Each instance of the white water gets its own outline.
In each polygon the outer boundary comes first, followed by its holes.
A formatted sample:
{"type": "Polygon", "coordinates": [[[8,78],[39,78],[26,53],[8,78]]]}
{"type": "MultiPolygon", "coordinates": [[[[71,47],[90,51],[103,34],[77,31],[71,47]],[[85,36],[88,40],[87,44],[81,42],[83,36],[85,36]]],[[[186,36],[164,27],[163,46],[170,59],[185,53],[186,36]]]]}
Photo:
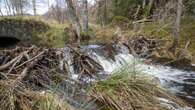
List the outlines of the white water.
{"type": "MultiPolygon", "coordinates": [[[[103,56],[104,55],[97,54],[99,53],[92,50],[96,49],[101,47],[97,46],[88,46],[86,53],[88,53],[88,55],[100,64],[104,69],[104,74],[112,74],[112,72],[116,70],[125,65],[127,65],[136,70],[137,71],[141,71],[141,72],[146,74],[151,75],[158,79],[161,85],[167,89],[169,91],[177,95],[179,95],[191,100],[195,101],[195,74],[194,72],[184,71],[165,66],[155,65],[144,64],[144,59],[141,59],[133,57],[125,48],[122,48],[120,52],[117,52],[120,54],[115,55],[115,60],[109,59],[103,56]]],[[[159,99],[162,103],[162,104],[166,105],[168,104],[171,110],[192,110],[192,108],[187,108],[189,107],[183,108],[179,107],[179,105],[166,99],[160,98],[159,99]]],[[[78,75],[72,74],[72,75],[75,79],[78,75]]],[[[75,70],[71,70],[73,74],[73,72],[75,70]]]]}
{"type": "MultiPolygon", "coordinates": [[[[195,93],[194,96],[190,96],[186,91],[185,93],[185,88],[184,88],[186,85],[193,86],[195,87],[195,73],[193,72],[184,71],[176,69],[174,69],[170,67],[155,65],[151,65],[143,63],[143,60],[138,59],[129,54],[119,54],[115,56],[115,61],[109,60],[103,57],[98,55],[95,53],[93,53],[95,57],[93,58],[102,65],[107,74],[111,74],[114,71],[125,65],[127,65],[132,66],[129,68],[132,68],[136,70],[136,71],[140,71],[143,73],[151,75],[159,79],[161,85],[166,88],[171,92],[175,94],[181,94],[179,95],[184,96],[187,98],[195,99],[195,93]],[[193,79],[194,81],[194,82],[186,81],[188,79],[193,79]]],[[[177,104],[166,99],[164,99],[160,98],[160,100],[164,105],[168,104],[170,109],[177,110],[192,110],[192,108],[187,108],[189,107],[184,108],[180,108],[177,104]]]]}

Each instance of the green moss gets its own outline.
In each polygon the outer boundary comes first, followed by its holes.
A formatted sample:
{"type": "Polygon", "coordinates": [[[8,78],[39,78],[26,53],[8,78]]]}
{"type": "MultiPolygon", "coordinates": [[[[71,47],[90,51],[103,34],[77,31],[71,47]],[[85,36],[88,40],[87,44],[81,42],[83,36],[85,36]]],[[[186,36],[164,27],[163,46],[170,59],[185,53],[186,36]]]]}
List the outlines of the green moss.
{"type": "Polygon", "coordinates": [[[40,35],[40,37],[42,41],[41,45],[42,43],[42,45],[46,45],[54,47],[64,47],[66,42],[68,41],[68,32],[67,32],[62,28],[54,27],[50,27],[52,28],[45,33],[40,35]]]}
{"type": "Polygon", "coordinates": [[[118,26],[122,28],[125,27],[127,27],[130,22],[131,21],[127,18],[122,16],[115,16],[113,19],[111,24],[114,26],[118,26]]]}
{"type": "Polygon", "coordinates": [[[93,37],[94,39],[95,34],[94,30],[91,28],[89,28],[88,32],[81,32],[81,44],[86,45],[87,43],[88,45],[90,41],[93,37]]]}

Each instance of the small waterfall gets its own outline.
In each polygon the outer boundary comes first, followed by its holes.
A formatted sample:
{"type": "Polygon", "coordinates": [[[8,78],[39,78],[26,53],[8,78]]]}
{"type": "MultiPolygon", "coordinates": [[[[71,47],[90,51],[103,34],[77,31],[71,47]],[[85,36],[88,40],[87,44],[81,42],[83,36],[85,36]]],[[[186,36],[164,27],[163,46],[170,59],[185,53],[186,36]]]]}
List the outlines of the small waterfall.
{"type": "MultiPolygon", "coordinates": [[[[100,64],[104,69],[105,70],[99,73],[100,74],[105,74],[109,75],[110,74],[114,71],[125,65],[129,65],[130,66],[137,71],[141,71],[143,73],[153,76],[158,79],[159,83],[170,92],[176,94],[176,95],[188,100],[189,101],[195,102],[195,72],[186,71],[180,70],[165,66],[158,65],[146,64],[144,63],[144,59],[137,58],[130,54],[128,50],[125,46],[118,48],[117,53],[118,54],[114,55],[114,59],[112,58],[108,58],[105,54],[102,46],[95,45],[92,45],[84,47],[80,50],[84,52],[94,60],[100,64]]],[[[162,103],[163,104],[169,104],[171,109],[175,107],[175,109],[173,110],[181,110],[174,102],[171,102],[165,99],[159,98],[159,99],[162,103]]],[[[187,108],[183,108],[182,110],[191,110],[193,109],[187,108]]],[[[74,75],[72,75],[75,79],[77,75],[73,74],[74,75]]],[[[70,59],[72,59],[67,57],[71,63],[70,59]]],[[[74,71],[72,68],[72,73],[74,73],[74,71]]]]}

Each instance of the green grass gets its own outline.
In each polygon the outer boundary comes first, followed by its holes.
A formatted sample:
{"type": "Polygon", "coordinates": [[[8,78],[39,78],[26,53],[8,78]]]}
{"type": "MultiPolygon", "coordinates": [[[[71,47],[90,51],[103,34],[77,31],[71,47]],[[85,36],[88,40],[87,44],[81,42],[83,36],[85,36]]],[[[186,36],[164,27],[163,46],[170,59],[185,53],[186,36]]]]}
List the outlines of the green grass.
{"type": "Polygon", "coordinates": [[[40,40],[41,38],[41,45],[47,45],[53,47],[57,47],[59,48],[64,47],[66,42],[67,42],[68,38],[67,32],[64,31],[64,28],[60,27],[50,27],[52,28],[45,33],[40,35],[39,36],[40,40]]]}
{"type": "MultiPolygon", "coordinates": [[[[170,22],[161,23],[157,22],[149,22],[144,24],[141,30],[138,30],[138,32],[135,32],[132,27],[134,26],[129,26],[129,28],[124,30],[123,28],[122,33],[125,37],[126,37],[130,39],[138,35],[143,35],[146,37],[161,39],[166,40],[165,47],[167,49],[171,47],[173,36],[173,21],[172,23],[170,22]]],[[[191,42],[191,44],[189,48],[189,54],[191,54],[193,58],[193,63],[195,63],[195,30],[195,20],[193,16],[186,16],[188,17],[183,17],[181,24],[181,29],[180,36],[179,47],[178,51],[184,48],[186,43],[190,40],[191,42]]],[[[111,26],[101,27],[97,25],[94,30],[95,30],[95,38],[92,39],[91,42],[96,43],[94,42],[101,43],[108,43],[113,42],[113,39],[117,36],[115,35],[116,29],[116,27],[111,26]]],[[[164,55],[163,53],[163,56],[170,56],[168,55],[164,55]]],[[[161,52],[160,54],[162,54],[161,52]]]]}
{"type": "Polygon", "coordinates": [[[153,78],[145,75],[140,72],[136,72],[131,69],[130,70],[128,65],[119,70],[114,72],[107,80],[97,82],[94,86],[90,91],[89,93],[93,98],[97,100],[97,103],[104,107],[102,110],[154,110],[158,109],[162,110],[166,110],[169,108],[165,108],[167,107],[161,105],[160,103],[157,99],[157,97],[162,97],[167,98],[170,100],[175,101],[182,105],[183,103],[184,102],[178,100],[173,96],[169,94],[156,83],[154,82],[153,78]]]}

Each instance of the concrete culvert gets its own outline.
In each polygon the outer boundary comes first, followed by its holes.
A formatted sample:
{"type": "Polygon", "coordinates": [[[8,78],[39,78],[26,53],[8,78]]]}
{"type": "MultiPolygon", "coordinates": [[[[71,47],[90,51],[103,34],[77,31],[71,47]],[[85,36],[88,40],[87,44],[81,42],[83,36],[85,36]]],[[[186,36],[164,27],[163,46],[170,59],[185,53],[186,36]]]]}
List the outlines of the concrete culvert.
{"type": "Polygon", "coordinates": [[[0,36],[0,48],[3,48],[15,46],[16,44],[20,42],[20,40],[14,37],[6,36],[0,36]]]}

